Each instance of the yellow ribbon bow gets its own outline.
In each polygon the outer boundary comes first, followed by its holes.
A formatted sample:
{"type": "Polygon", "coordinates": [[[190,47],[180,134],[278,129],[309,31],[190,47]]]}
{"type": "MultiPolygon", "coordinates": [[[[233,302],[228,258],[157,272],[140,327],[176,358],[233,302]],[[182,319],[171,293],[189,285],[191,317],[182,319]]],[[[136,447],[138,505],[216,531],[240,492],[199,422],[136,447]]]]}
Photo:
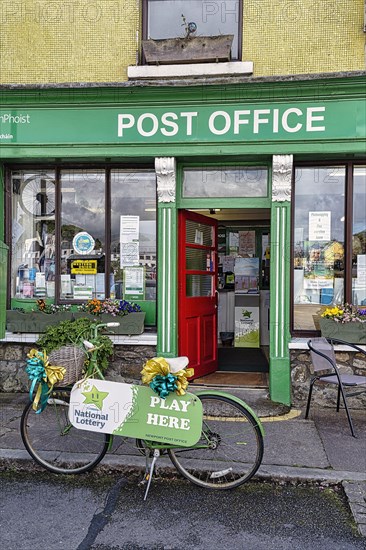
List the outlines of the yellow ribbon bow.
{"type": "MultiPolygon", "coordinates": [[[[66,373],[66,369],[61,366],[53,366],[49,364],[49,360],[46,352],[40,352],[35,349],[31,349],[27,356],[30,359],[36,359],[40,361],[43,365],[45,373],[42,379],[49,387],[47,394],[51,392],[55,384],[63,379],[66,373]]],[[[36,394],[33,401],[33,409],[37,411],[39,404],[43,389],[41,382],[38,386],[36,394]]]]}
{"type": "MultiPolygon", "coordinates": [[[[157,357],[149,360],[145,363],[143,368],[141,372],[142,376],[142,383],[149,385],[152,381],[157,375],[166,376],[170,373],[170,368],[169,364],[165,358],[161,357],[157,357]]],[[[177,372],[171,373],[177,378],[176,382],[177,388],[174,392],[178,395],[184,395],[189,383],[187,379],[188,378],[194,375],[194,368],[189,368],[187,369],[183,369],[177,372]]]]}

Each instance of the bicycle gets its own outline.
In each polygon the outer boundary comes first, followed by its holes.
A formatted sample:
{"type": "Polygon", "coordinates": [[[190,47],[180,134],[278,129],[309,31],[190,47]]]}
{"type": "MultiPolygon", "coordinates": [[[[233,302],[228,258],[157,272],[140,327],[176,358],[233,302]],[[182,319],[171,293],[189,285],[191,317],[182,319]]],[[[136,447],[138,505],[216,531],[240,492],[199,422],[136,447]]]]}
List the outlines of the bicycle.
{"type": "MultiPolygon", "coordinates": [[[[257,471],[262,461],[264,446],[263,440],[264,430],[258,417],[246,403],[235,396],[219,391],[203,390],[187,396],[188,402],[199,401],[202,405],[202,422],[200,418],[198,439],[194,445],[186,446],[138,438],[133,423],[129,425],[129,432],[135,440],[137,449],[146,456],[146,468],[143,482],[147,484],[144,500],[147,496],[157,459],[163,454],[168,456],[179,473],[194,484],[205,488],[223,490],[237,487],[251,479],[257,471]]],[[[21,420],[21,436],[26,449],[36,462],[51,472],[59,474],[77,474],[91,471],[100,462],[111,447],[113,439],[112,434],[75,428],[70,421],[69,416],[71,388],[53,388],[49,397],[47,406],[41,414],[35,413],[30,402],[25,408],[21,420]]],[[[89,366],[86,373],[86,377],[97,374],[99,379],[104,378],[97,365],[96,356],[97,348],[90,342],[84,341],[90,357],[89,366]]],[[[144,386],[130,386],[150,391],[152,397],[155,393],[144,386]]],[[[183,358],[165,359],[171,364],[183,358]]],[[[97,325],[95,335],[100,329],[108,325],[97,325]]]]}

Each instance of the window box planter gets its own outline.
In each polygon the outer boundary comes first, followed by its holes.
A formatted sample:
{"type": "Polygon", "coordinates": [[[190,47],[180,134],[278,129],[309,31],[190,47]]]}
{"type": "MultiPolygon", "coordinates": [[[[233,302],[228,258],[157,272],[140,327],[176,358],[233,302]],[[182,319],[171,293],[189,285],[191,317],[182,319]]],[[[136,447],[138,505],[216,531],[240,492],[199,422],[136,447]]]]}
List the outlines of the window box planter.
{"type": "Polygon", "coordinates": [[[118,322],[119,326],[115,327],[111,327],[110,331],[117,335],[135,335],[144,333],[145,312],[135,312],[122,316],[115,316],[104,314],[98,316],[90,314],[86,312],[74,312],[73,315],[75,319],[86,318],[103,323],[118,322]]]}
{"type": "Polygon", "coordinates": [[[322,336],[329,338],[332,338],[355,344],[366,344],[366,324],[361,322],[354,322],[344,323],[336,322],[332,319],[320,318],[319,323],[322,336]]]}
{"type": "Polygon", "coordinates": [[[223,61],[229,61],[231,56],[231,48],[234,35],[222,35],[218,36],[201,36],[181,38],[172,38],[156,40],[151,39],[142,41],[143,50],[147,64],[168,64],[197,63],[223,61]]]}
{"type": "Polygon", "coordinates": [[[6,329],[11,332],[16,333],[37,333],[44,332],[48,326],[56,324],[62,321],[73,319],[73,313],[70,311],[59,312],[50,314],[44,313],[40,311],[35,311],[23,312],[15,310],[8,310],[6,314],[6,329]]]}

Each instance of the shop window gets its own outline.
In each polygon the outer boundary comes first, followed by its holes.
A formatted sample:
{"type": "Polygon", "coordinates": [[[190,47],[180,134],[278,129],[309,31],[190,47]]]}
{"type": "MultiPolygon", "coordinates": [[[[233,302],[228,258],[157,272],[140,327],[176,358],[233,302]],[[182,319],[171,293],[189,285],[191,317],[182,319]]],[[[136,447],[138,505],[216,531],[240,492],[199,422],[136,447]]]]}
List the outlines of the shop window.
{"type": "Polygon", "coordinates": [[[57,302],[77,303],[93,298],[104,299],[109,297],[134,301],[145,300],[156,301],[156,177],[154,171],[144,170],[66,169],[45,171],[37,170],[29,171],[17,170],[11,171],[12,199],[12,223],[11,298],[20,300],[44,298],[57,302]],[[59,206],[56,212],[56,202],[59,206]]]}
{"type": "Polygon", "coordinates": [[[106,299],[106,293],[105,206],[105,170],[66,170],[61,172],[60,182],[61,192],[61,241],[59,262],[60,268],[60,298],[64,301],[93,299],[91,298],[106,299]]]}
{"type": "Polygon", "coordinates": [[[14,171],[11,178],[12,192],[12,232],[11,255],[11,293],[12,297],[23,299],[30,299],[41,298],[47,295],[54,297],[55,265],[55,171],[14,171]]]}
{"type": "MultiPolygon", "coordinates": [[[[118,299],[123,293],[123,287],[126,283],[124,276],[131,266],[138,265],[142,270],[145,282],[143,290],[146,300],[156,300],[156,180],[154,172],[135,172],[119,170],[111,170],[111,194],[113,198],[111,205],[111,264],[114,283],[115,294],[118,299]]],[[[141,271],[136,273],[136,276],[141,276],[141,271]]]]}
{"type": "Polygon", "coordinates": [[[197,29],[191,36],[205,36],[234,35],[231,52],[231,57],[234,61],[240,58],[242,0],[227,0],[223,2],[204,0],[144,0],[143,6],[144,26],[144,39],[153,39],[178,38],[186,36],[187,26],[191,23],[190,29],[197,29]]]}
{"type": "Polygon", "coordinates": [[[352,242],[352,303],[359,305],[366,306],[366,224],[365,220],[366,212],[366,165],[362,166],[354,167],[353,190],[353,219],[352,242]]]}
{"type": "Polygon", "coordinates": [[[231,167],[226,169],[220,168],[212,168],[201,167],[197,168],[188,168],[184,170],[183,179],[183,198],[200,197],[221,198],[240,197],[245,198],[256,197],[267,197],[268,179],[268,170],[264,167],[231,167]]]}
{"type": "Polygon", "coordinates": [[[309,166],[297,167],[295,171],[294,215],[293,220],[293,332],[302,331],[315,331],[317,318],[322,307],[345,302],[364,305],[366,301],[365,267],[366,249],[366,204],[365,177],[366,171],[363,166],[354,167],[350,164],[342,166],[309,166]],[[351,213],[347,219],[347,211],[351,213]]]}

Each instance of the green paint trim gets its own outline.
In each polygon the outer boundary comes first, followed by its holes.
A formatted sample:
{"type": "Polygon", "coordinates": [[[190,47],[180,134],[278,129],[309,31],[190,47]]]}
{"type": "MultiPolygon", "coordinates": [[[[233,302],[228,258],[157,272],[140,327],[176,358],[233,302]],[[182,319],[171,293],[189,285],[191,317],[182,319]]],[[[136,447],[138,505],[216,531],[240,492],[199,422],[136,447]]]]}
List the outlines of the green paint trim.
{"type": "Polygon", "coordinates": [[[158,308],[157,354],[169,357],[176,357],[178,353],[177,348],[178,334],[177,311],[177,211],[174,203],[158,203],[158,210],[158,308]]]}
{"type": "Polygon", "coordinates": [[[238,197],[236,198],[197,198],[181,199],[179,202],[179,208],[189,209],[206,208],[204,209],[215,208],[252,208],[269,209],[271,206],[271,200],[267,198],[246,198],[238,197]]]}
{"type": "Polygon", "coordinates": [[[290,406],[291,404],[291,388],[290,365],[290,357],[277,358],[275,357],[270,357],[270,374],[269,378],[270,390],[270,396],[272,401],[290,406]]]}
{"type": "Polygon", "coordinates": [[[219,391],[211,390],[206,390],[202,391],[195,392],[196,397],[205,396],[217,396],[226,398],[231,401],[233,401],[241,406],[246,410],[253,416],[257,423],[262,435],[264,436],[265,432],[262,424],[259,418],[250,406],[245,402],[236,396],[228,393],[219,391]]]}
{"type": "Polygon", "coordinates": [[[4,241],[5,237],[5,173],[4,166],[0,164],[0,220],[1,218],[2,222],[0,225],[0,241],[4,241]]]}
{"type": "Polygon", "coordinates": [[[270,264],[271,280],[270,303],[270,395],[272,400],[289,404],[291,392],[290,367],[288,344],[290,340],[290,266],[291,203],[287,202],[274,202],[272,206],[271,219],[271,257],[270,264]],[[277,376],[278,361],[281,365],[281,376],[277,376]]]}
{"type": "Polygon", "coordinates": [[[111,85],[91,84],[87,87],[65,86],[42,87],[28,85],[16,87],[3,85],[0,92],[1,103],[9,105],[45,106],[56,103],[61,105],[70,104],[94,105],[106,101],[109,105],[132,104],[136,105],[148,103],[170,102],[173,94],[176,101],[183,102],[193,101],[207,103],[211,101],[220,101],[223,106],[227,102],[248,100],[253,100],[264,103],[271,101],[296,98],[315,100],[326,99],[330,97],[335,98],[364,97],[365,92],[364,85],[366,72],[361,74],[333,75],[312,75],[312,78],[290,77],[277,81],[273,78],[264,79],[248,78],[241,82],[209,85],[200,83],[189,86],[133,86],[129,83],[109,84],[111,85]]]}
{"type": "Polygon", "coordinates": [[[2,145],[2,161],[7,162],[17,160],[33,162],[59,159],[70,162],[93,159],[94,162],[105,162],[108,158],[116,162],[123,159],[142,159],[146,162],[163,155],[169,157],[180,157],[185,156],[196,157],[242,155],[243,162],[245,155],[249,156],[261,154],[266,155],[283,154],[284,149],[289,154],[318,154],[322,150],[322,158],[329,154],[346,154],[351,153],[365,155],[366,143],[366,138],[353,139],[336,141],[318,140],[307,143],[301,142],[272,142],[229,144],[186,144],[179,146],[168,144],[148,145],[142,144],[136,145],[114,145],[110,146],[93,144],[89,146],[31,146],[8,146],[2,145]]]}

